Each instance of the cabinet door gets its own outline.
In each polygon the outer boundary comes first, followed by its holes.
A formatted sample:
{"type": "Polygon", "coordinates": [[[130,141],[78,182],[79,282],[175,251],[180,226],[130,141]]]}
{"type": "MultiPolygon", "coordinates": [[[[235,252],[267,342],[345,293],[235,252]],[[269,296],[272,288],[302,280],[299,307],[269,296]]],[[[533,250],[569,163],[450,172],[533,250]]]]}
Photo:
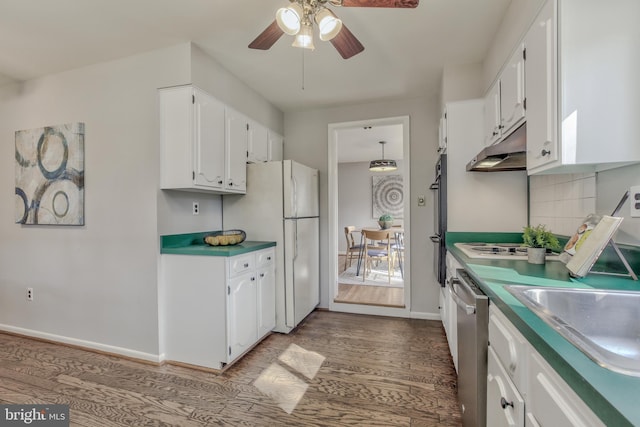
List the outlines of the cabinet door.
{"type": "Polygon", "coordinates": [[[225,109],[224,105],[211,96],[197,88],[193,88],[193,92],[194,142],[194,185],[219,189],[223,188],[224,164],[225,124],[225,109]]]}
{"type": "Polygon", "coordinates": [[[250,162],[265,162],[269,160],[269,143],[268,130],[265,126],[253,121],[249,121],[248,136],[248,147],[247,160],[250,162]]]}
{"type": "Polygon", "coordinates": [[[484,141],[485,146],[491,145],[499,140],[501,136],[500,119],[500,98],[501,84],[499,79],[490,90],[485,98],[484,103],[485,134],[484,141]]]}
{"type": "Polygon", "coordinates": [[[524,101],[525,99],[525,70],[524,47],[520,46],[513,55],[507,64],[500,77],[500,118],[501,134],[505,136],[515,129],[517,125],[523,122],[525,115],[524,101]]]}
{"type": "Polygon", "coordinates": [[[245,116],[227,107],[225,112],[226,118],[226,132],[225,145],[226,153],[225,157],[226,161],[226,170],[225,189],[232,192],[238,192],[242,193],[246,192],[246,166],[247,154],[248,122],[245,116]]]}
{"type": "Polygon", "coordinates": [[[557,61],[556,34],[554,22],[554,1],[547,1],[525,37],[525,43],[527,55],[525,88],[527,96],[527,166],[528,170],[556,161],[558,157],[558,145],[556,116],[557,112],[556,65],[557,61]]]}
{"type": "Polygon", "coordinates": [[[442,153],[446,153],[447,139],[447,114],[446,109],[442,115],[439,122],[439,145],[438,152],[442,153]]]}
{"type": "Polygon", "coordinates": [[[548,426],[571,426],[580,427],[604,425],[590,409],[544,360],[535,350],[531,349],[530,354],[530,389],[527,398],[527,419],[531,421],[531,425],[548,426]]]}
{"type": "Polygon", "coordinates": [[[228,295],[227,306],[228,310],[227,323],[227,331],[229,362],[233,360],[244,352],[256,342],[257,338],[257,302],[256,277],[255,272],[250,272],[229,280],[228,287],[228,295]]]}
{"type": "Polygon", "coordinates": [[[283,154],[283,146],[284,142],[282,136],[272,131],[268,131],[269,145],[269,156],[268,161],[279,161],[284,159],[283,154]]]}
{"type": "Polygon", "coordinates": [[[487,393],[487,417],[486,426],[497,427],[505,426],[512,427],[524,427],[524,401],[514,384],[510,380],[506,372],[500,363],[491,346],[488,350],[487,393]]]}
{"type": "Polygon", "coordinates": [[[258,338],[260,338],[274,329],[276,324],[275,291],[275,270],[273,265],[258,270],[257,274],[258,308],[258,338]]]}

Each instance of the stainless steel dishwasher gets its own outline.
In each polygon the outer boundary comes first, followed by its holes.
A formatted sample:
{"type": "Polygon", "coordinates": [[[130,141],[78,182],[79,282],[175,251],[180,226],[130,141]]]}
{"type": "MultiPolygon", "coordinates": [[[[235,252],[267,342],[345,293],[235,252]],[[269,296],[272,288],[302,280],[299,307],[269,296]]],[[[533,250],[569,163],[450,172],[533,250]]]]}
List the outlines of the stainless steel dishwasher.
{"type": "Polygon", "coordinates": [[[457,279],[453,279],[452,295],[457,307],[458,376],[458,392],[463,426],[468,427],[473,426],[482,427],[486,426],[486,390],[489,304],[488,298],[464,270],[457,270],[457,279]]]}

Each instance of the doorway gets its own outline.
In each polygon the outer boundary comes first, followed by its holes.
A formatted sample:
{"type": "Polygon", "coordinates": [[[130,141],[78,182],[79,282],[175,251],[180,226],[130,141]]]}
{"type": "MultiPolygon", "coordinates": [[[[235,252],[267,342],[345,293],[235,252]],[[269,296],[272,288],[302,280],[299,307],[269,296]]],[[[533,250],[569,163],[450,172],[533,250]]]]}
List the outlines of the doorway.
{"type": "Polygon", "coordinates": [[[329,310],[368,314],[407,317],[410,310],[410,207],[409,116],[403,116],[352,122],[334,123],[329,125],[328,141],[329,199],[329,247],[333,249],[329,255],[331,268],[329,310]],[[344,279],[346,273],[355,275],[354,271],[345,271],[345,266],[351,270],[358,270],[358,254],[356,253],[350,268],[344,257],[347,245],[344,227],[352,226],[356,229],[354,240],[357,245],[361,243],[360,229],[379,229],[378,217],[389,212],[394,218],[390,241],[397,245],[390,251],[394,256],[385,260],[393,264],[392,272],[382,269],[377,276],[370,270],[363,276],[365,266],[361,265],[355,280],[350,282],[344,279]],[[369,172],[369,161],[383,159],[396,161],[398,169],[390,172],[369,172]],[[399,244],[402,250],[397,252],[399,244]]]}

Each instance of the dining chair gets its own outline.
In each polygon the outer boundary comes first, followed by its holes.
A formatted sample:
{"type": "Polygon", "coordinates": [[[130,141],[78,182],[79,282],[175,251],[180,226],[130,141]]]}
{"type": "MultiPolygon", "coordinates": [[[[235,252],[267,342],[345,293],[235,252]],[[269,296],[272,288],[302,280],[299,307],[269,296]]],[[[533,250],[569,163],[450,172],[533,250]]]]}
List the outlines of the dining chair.
{"type": "Polygon", "coordinates": [[[351,265],[352,260],[355,254],[356,258],[360,254],[363,249],[364,245],[362,244],[356,244],[354,239],[353,234],[355,230],[355,226],[344,226],[344,231],[347,243],[346,251],[345,256],[345,260],[344,271],[346,271],[351,265]]]}
{"type": "Polygon", "coordinates": [[[393,269],[395,269],[395,263],[397,259],[402,279],[404,277],[403,271],[404,253],[404,232],[394,231],[394,242],[391,246],[392,252],[392,259],[393,269]]]}
{"type": "Polygon", "coordinates": [[[363,265],[364,263],[363,281],[366,281],[367,272],[371,272],[371,262],[375,260],[378,261],[387,260],[388,278],[389,284],[391,284],[392,270],[391,253],[391,238],[392,230],[375,230],[363,229],[362,231],[364,242],[363,258],[364,257],[363,265]]]}

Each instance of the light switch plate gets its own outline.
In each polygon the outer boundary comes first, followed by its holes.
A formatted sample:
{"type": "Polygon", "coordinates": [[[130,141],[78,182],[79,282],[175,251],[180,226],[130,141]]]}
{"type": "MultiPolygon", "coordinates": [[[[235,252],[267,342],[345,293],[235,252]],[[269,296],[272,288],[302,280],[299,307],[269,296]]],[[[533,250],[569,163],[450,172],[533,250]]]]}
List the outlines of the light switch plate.
{"type": "Polygon", "coordinates": [[[630,216],[636,218],[640,217],[640,186],[634,186],[630,188],[630,195],[629,199],[630,203],[630,216]]]}

